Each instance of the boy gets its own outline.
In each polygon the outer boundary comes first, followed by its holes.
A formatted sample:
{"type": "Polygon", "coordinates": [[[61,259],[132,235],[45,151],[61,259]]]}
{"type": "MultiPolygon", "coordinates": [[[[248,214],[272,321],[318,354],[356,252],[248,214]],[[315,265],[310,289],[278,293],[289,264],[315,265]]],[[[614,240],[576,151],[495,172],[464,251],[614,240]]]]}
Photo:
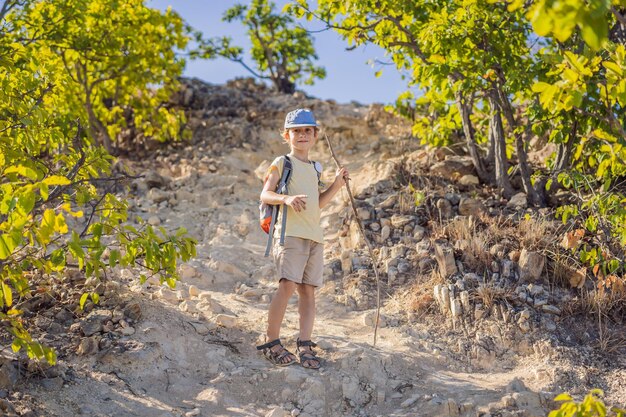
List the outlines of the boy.
{"type": "MultiPolygon", "coordinates": [[[[309,159],[309,152],[316,142],[319,129],[313,113],[307,109],[297,109],[287,114],[282,135],[291,148],[289,158],[292,164],[292,171],[288,186],[288,196],[274,192],[280,180],[285,161],[284,157],[276,158],[270,166],[260,198],[265,204],[287,206],[284,246],[276,242],[273,255],[278,269],[279,286],[269,306],[266,339],[268,343],[257,347],[273,363],[279,366],[287,366],[296,362],[296,357],[281,344],[279,337],[280,329],[289,298],[297,289],[299,298],[298,308],[300,330],[297,342],[297,351],[302,367],[316,369],[320,368],[320,360],[316,355],[312,348],[316,346],[311,340],[315,314],[315,288],[321,286],[323,279],[323,233],[320,223],[320,209],[327,205],[349,178],[347,170],[343,167],[337,170],[334,181],[328,189],[321,191],[321,184],[318,180],[317,169],[309,159]]],[[[281,221],[276,221],[276,225],[279,230],[281,221]]]]}

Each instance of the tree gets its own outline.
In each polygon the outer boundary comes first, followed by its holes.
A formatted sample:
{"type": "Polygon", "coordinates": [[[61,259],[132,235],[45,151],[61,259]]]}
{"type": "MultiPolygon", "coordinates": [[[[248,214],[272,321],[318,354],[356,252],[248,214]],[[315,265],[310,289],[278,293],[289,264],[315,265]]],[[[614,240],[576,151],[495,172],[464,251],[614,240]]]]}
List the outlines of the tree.
{"type": "Polygon", "coordinates": [[[15,24],[26,37],[36,37],[37,51],[45,61],[53,61],[67,72],[67,100],[58,103],[60,112],[73,114],[85,120],[89,135],[111,153],[122,129],[129,127],[128,122],[144,135],[159,140],[177,138],[184,122],[184,113],[167,108],[164,104],[178,87],[176,79],[182,72],[184,61],[176,57],[174,48],[184,48],[188,40],[181,18],[169,9],[164,13],[144,6],[144,0],[122,1],[118,0],[96,1],[63,0],[52,2],[27,2],[20,12],[14,14],[15,24]]]}
{"type": "MultiPolygon", "coordinates": [[[[111,136],[126,124],[119,114],[122,107],[133,112],[135,118],[152,113],[150,107],[154,104],[157,117],[145,122],[141,127],[158,135],[178,132],[160,132],[159,122],[169,119],[159,100],[171,89],[172,69],[158,66],[170,59],[177,41],[184,42],[183,34],[164,34],[182,26],[180,18],[170,12],[163,14],[147,8],[141,1],[118,2],[114,0],[70,1],[6,0],[0,3],[0,316],[3,330],[13,334],[12,350],[24,349],[30,356],[54,362],[55,352],[32,339],[17,307],[37,291],[50,291],[51,282],[58,281],[67,268],[78,268],[89,280],[101,280],[106,270],[117,265],[139,267],[173,285],[178,277],[176,267],[178,258],[185,260],[195,255],[195,242],[181,230],[171,234],[144,224],[137,228],[127,222],[127,203],[113,193],[114,186],[130,176],[111,172],[113,158],[98,143],[106,132],[111,136]],[[153,57],[132,39],[138,33],[153,33],[153,57]],[[137,48],[143,51],[138,59],[129,59],[137,53],[137,48]],[[149,85],[153,80],[161,80],[162,86],[149,85]],[[119,7],[127,15],[123,19],[118,13],[119,7]]],[[[97,304],[99,296],[85,287],[86,292],[80,300],[81,307],[89,296],[97,304]]]]}
{"type": "Polygon", "coordinates": [[[551,1],[437,0],[425,3],[406,0],[349,0],[342,2],[319,0],[314,11],[305,0],[296,0],[286,8],[298,17],[317,18],[343,36],[350,45],[373,43],[386,50],[411,87],[417,87],[423,93],[419,98],[408,92],[399,97],[394,108],[414,121],[414,134],[430,144],[446,143],[454,131],[462,130],[468,152],[481,181],[496,185],[507,198],[514,192],[509,179],[513,169],[519,172],[529,203],[542,207],[558,186],[575,190],[578,203],[561,207],[557,210],[564,222],[571,218],[590,235],[574,248],[581,262],[591,268],[603,286],[626,271],[623,255],[626,244],[626,208],[622,182],[626,174],[626,112],[626,58],[624,45],[615,43],[626,24],[623,1],[589,3],[582,0],[551,1]],[[538,136],[555,144],[557,150],[546,162],[546,166],[535,170],[526,159],[531,140],[538,136]]]}
{"type": "Polygon", "coordinates": [[[223,20],[228,22],[239,21],[247,28],[247,32],[252,44],[251,55],[256,64],[256,71],[244,62],[243,48],[232,45],[229,38],[217,38],[201,41],[200,55],[206,58],[221,56],[241,64],[256,77],[270,80],[276,90],[281,92],[290,94],[294,92],[297,83],[302,82],[306,85],[312,85],[315,79],[323,79],[326,75],[325,69],[314,65],[313,61],[318,59],[313,44],[313,39],[309,33],[301,27],[295,26],[293,18],[286,14],[276,13],[274,3],[267,0],[254,0],[248,5],[236,5],[226,11],[223,20]]]}
{"type": "MultiPolygon", "coordinates": [[[[353,46],[371,42],[386,50],[399,70],[405,72],[409,86],[415,86],[425,92],[416,105],[430,113],[437,109],[437,117],[429,122],[419,117],[420,128],[426,127],[423,123],[441,123],[448,128],[440,130],[440,135],[449,135],[451,129],[461,128],[477,174],[483,182],[497,184],[508,197],[513,191],[508,178],[509,148],[515,148],[517,155],[517,162],[525,190],[532,202],[542,204],[541,198],[531,184],[531,174],[526,155],[527,132],[520,129],[524,124],[512,100],[515,94],[531,85],[534,64],[527,41],[531,28],[521,12],[508,12],[506,5],[483,1],[439,1],[423,3],[408,1],[377,1],[375,6],[368,1],[349,1],[341,4],[331,1],[318,1],[318,11],[312,12],[305,0],[289,9],[300,16],[317,16],[342,35],[353,46]],[[476,125],[488,127],[487,131],[477,131],[476,125]]],[[[406,94],[403,98],[405,109],[411,96],[406,94]]],[[[414,132],[423,137],[421,132],[415,128],[414,132]]]]}

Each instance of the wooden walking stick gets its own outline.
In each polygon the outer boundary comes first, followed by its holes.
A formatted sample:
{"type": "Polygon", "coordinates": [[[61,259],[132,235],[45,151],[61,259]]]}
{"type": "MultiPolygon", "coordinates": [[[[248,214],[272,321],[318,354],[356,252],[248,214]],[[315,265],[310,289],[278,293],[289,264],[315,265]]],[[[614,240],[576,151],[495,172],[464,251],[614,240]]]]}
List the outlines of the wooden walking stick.
{"type": "MultiPolygon", "coordinates": [[[[375,256],[371,245],[366,235],[361,221],[357,213],[354,201],[348,182],[346,180],[346,188],[350,201],[353,212],[355,218],[361,235],[367,246],[372,262],[375,274],[377,290],[377,305],[375,322],[374,333],[374,338],[373,345],[376,346],[377,335],[377,331],[379,323],[380,313],[380,282],[377,264],[377,260],[375,256]]],[[[342,167],[335,154],[331,143],[326,133],[324,133],[325,139],[328,145],[332,159],[333,159],[338,169],[342,167]]]]}

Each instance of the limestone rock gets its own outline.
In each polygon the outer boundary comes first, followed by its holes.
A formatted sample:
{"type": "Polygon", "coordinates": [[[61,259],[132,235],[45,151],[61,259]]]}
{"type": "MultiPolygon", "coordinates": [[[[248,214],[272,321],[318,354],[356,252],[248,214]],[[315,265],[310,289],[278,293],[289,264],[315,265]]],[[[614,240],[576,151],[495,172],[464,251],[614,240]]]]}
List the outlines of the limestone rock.
{"type": "Polygon", "coordinates": [[[19,379],[19,372],[14,364],[10,361],[6,361],[0,368],[0,389],[4,389],[9,390],[13,389],[15,385],[19,379]]]}
{"type": "Polygon", "coordinates": [[[469,186],[479,185],[481,183],[480,182],[479,178],[474,175],[468,174],[467,175],[463,175],[459,180],[458,182],[460,185],[469,186]]]}
{"type": "Polygon", "coordinates": [[[157,226],[161,224],[161,221],[159,217],[157,216],[152,216],[147,220],[148,224],[149,224],[153,226],[157,226]]]}
{"type": "Polygon", "coordinates": [[[112,312],[108,310],[95,310],[90,313],[84,320],[80,322],[80,327],[82,331],[85,336],[90,336],[101,331],[104,323],[112,318],[112,312]]]}
{"type": "Polygon", "coordinates": [[[439,270],[444,277],[447,277],[458,272],[454,256],[454,252],[452,248],[448,246],[441,244],[437,244],[435,247],[435,257],[439,266],[439,270]]]}
{"type": "Polygon", "coordinates": [[[447,199],[443,198],[444,199],[439,199],[436,204],[438,211],[438,213],[441,219],[444,220],[450,219],[453,215],[452,205],[447,199]]]}
{"type": "Polygon", "coordinates": [[[380,238],[382,243],[383,242],[386,241],[389,237],[391,233],[391,228],[387,225],[386,225],[382,227],[381,232],[380,238]]]}
{"type": "Polygon", "coordinates": [[[130,319],[137,321],[141,319],[142,315],[142,310],[141,305],[137,302],[130,302],[124,309],[124,315],[130,319]]]}
{"type": "Polygon", "coordinates": [[[522,193],[518,193],[511,197],[511,198],[507,204],[507,208],[517,209],[517,210],[526,208],[528,204],[527,199],[527,197],[525,193],[521,192],[522,193]]]}
{"type": "Polygon", "coordinates": [[[532,282],[537,280],[542,274],[545,262],[545,256],[540,253],[523,249],[520,254],[519,260],[520,278],[521,282],[532,282]]]}
{"type": "Polygon", "coordinates": [[[95,337],[89,337],[82,339],[78,347],[77,352],[78,355],[88,355],[96,353],[99,351],[99,340],[95,337]]]}
{"type": "Polygon", "coordinates": [[[482,201],[477,199],[469,198],[462,198],[459,203],[458,211],[460,215],[464,216],[475,215],[485,211],[485,207],[482,201]]]}
{"type": "Polygon", "coordinates": [[[236,326],[238,322],[238,318],[235,316],[224,314],[218,314],[215,319],[218,324],[224,327],[228,328],[232,328],[236,326]]]}
{"type": "Polygon", "coordinates": [[[434,164],[430,168],[430,173],[433,175],[437,175],[447,179],[453,180],[473,173],[473,166],[472,161],[466,158],[456,157],[452,155],[448,155],[445,160],[434,164]]]}

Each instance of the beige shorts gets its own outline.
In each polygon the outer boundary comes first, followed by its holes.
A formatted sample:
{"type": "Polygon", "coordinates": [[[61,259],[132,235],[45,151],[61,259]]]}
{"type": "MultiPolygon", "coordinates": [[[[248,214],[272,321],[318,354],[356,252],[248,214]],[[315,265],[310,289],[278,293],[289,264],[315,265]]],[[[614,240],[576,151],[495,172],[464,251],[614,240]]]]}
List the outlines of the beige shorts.
{"type": "Polygon", "coordinates": [[[289,236],[285,236],[284,246],[279,245],[278,238],[273,249],[273,254],[277,269],[279,279],[286,279],[294,282],[307,284],[318,287],[322,285],[323,281],[323,244],[307,239],[289,236]]]}

